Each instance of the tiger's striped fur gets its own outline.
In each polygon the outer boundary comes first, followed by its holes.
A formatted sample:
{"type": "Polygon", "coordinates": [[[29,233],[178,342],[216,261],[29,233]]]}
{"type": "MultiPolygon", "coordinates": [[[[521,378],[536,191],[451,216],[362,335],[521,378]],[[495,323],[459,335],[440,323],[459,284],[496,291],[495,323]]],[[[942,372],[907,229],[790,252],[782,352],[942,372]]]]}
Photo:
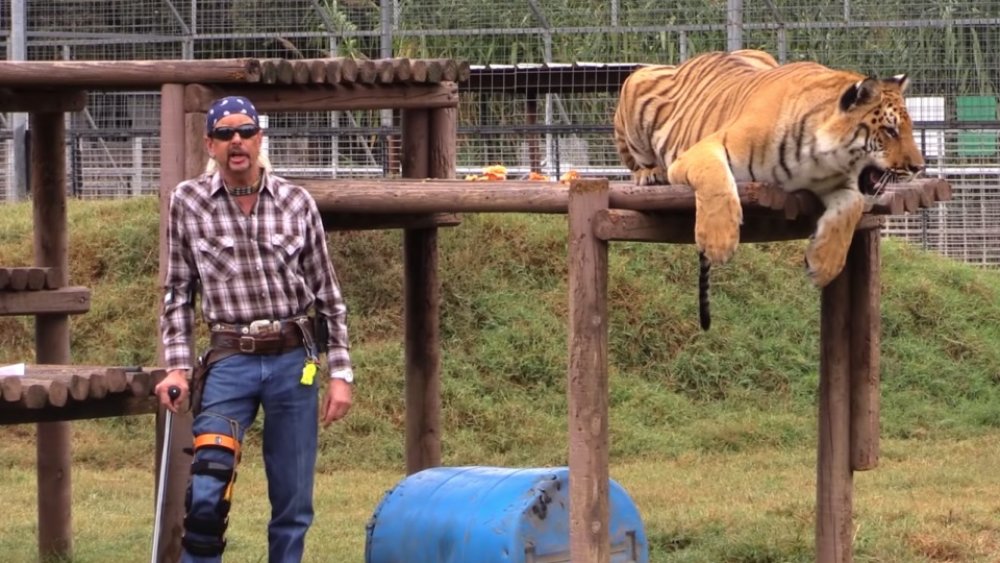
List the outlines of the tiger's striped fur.
{"type": "MultiPolygon", "coordinates": [[[[908,84],[905,74],[881,80],[848,71],[831,69],[811,61],[780,65],[765,51],[745,50],[702,54],[678,66],[646,66],[635,71],[624,82],[614,119],[615,143],[623,161],[638,185],[661,184],[690,185],[696,200],[695,243],[707,262],[701,268],[706,285],[708,266],[728,262],[738,243],[742,212],[737,193],[736,182],[757,181],[775,184],[790,192],[802,189],[814,192],[826,205],[806,253],[807,269],[816,286],[825,286],[841,272],[853,234],[864,208],[864,196],[901,174],[912,175],[923,169],[925,163],[913,139],[912,124],[902,96],[908,84]]],[[[707,284],[701,292],[707,297],[707,284]]]]}

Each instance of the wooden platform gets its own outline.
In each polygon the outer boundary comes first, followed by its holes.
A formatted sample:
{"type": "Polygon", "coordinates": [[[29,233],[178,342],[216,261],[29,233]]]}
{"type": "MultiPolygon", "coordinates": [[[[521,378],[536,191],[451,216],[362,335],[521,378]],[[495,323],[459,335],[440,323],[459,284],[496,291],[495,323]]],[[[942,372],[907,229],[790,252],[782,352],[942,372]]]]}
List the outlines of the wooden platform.
{"type": "MultiPolygon", "coordinates": [[[[487,182],[431,179],[421,180],[390,180],[289,178],[307,189],[315,199],[328,229],[351,228],[381,228],[394,225],[392,219],[407,215],[488,212],[567,213],[569,197],[569,187],[560,183],[519,180],[487,182]]],[[[761,183],[743,183],[737,189],[746,216],[741,239],[748,242],[807,237],[823,209],[821,201],[812,193],[804,191],[788,193],[778,187],[761,183]]],[[[694,193],[687,186],[636,186],[630,182],[611,182],[610,187],[610,214],[632,222],[639,220],[633,211],[678,215],[678,236],[661,242],[691,243],[693,232],[694,193]],[[692,229],[685,230],[681,227],[685,221],[692,223],[692,229]]],[[[899,215],[930,207],[952,198],[951,185],[942,179],[929,178],[889,185],[884,192],[869,199],[865,210],[868,216],[899,215]]],[[[860,227],[872,226],[873,221],[868,218],[860,227]]]]}
{"type": "Polygon", "coordinates": [[[166,83],[212,83],[278,85],[324,85],[461,82],[469,79],[470,69],[468,62],[449,59],[424,59],[392,58],[372,60],[349,57],[333,57],[318,59],[255,59],[111,61],[0,61],[0,101],[19,88],[49,90],[58,86],[86,89],[115,90],[156,87],[166,83]]]}
{"type": "Polygon", "coordinates": [[[165,375],[165,370],[155,368],[64,365],[26,365],[24,376],[0,376],[0,425],[71,420],[154,413],[158,405],[151,390],[165,375]]]}

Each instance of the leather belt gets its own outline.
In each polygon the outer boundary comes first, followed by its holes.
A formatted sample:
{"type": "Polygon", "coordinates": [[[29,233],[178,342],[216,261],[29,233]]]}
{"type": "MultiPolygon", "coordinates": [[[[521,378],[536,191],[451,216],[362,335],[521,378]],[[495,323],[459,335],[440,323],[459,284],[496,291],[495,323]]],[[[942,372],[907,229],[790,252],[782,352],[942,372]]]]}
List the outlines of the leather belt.
{"type": "Polygon", "coordinates": [[[210,340],[212,348],[220,350],[229,350],[245,354],[269,355],[278,354],[303,345],[302,334],[296,325],[290,323],[279,332],[264,334],[243,334],[239,332],[221,331],[212,331],[210,340]]]}

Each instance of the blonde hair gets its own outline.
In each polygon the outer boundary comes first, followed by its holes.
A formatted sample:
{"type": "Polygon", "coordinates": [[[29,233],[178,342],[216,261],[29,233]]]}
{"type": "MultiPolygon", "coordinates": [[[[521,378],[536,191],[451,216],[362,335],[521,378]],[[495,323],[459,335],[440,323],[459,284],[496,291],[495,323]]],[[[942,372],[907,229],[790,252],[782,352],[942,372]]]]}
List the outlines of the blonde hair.
{"type": "MultiPolygon", "coordinates": [[[[260,153],[257,161],[258,165],[266,171],[271,172],[273,168],[269,159],[264,153],[260,153]]],[[[205,173],[210,174],[214,173],[218,168],[216,160],[210,157],[207,162],[205,169],[205,173]]]]}

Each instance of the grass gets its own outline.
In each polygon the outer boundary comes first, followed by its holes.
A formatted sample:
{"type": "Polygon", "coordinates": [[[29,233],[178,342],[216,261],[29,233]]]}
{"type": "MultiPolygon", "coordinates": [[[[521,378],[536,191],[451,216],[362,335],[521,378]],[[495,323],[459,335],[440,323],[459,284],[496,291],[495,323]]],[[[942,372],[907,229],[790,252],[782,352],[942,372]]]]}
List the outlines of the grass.
{"type": "MultiPolygon", "coordinates": [[[[671,459],[622,461],[612,466],[612,478],[622,485],[640,511],[653,563],[760,563],[813,561],[814,450],[806,447],[782,448],[767,447],[741,453],[689,451],[671,459]]],[[[891,440],[884,444],[881,468],[855,475],[855,562],[941,563],[946,561],[995,562],[1000,552],[1000,507],[996,503],[991,475],[1000,460],[997,436],[948,441],[891,440]]],[[[149,554],[152,524],[151,465],[100,469],[80,462],[73,468],[74,496],[75,562],[143,561],[149,554]]],[[[382,496],[404,477],[399,471],[354,469],[319,472],[316,487],[316,519],[307,541],[306,562],[364,561],[365,528],[382,496]]],[[[266,561],[267,487],[257,452],[249,451],[240,471],[229,533],[228,562],[266,561]]],[[[21,467],[5,471],[6,508],[0,515],[0,549],[6,562],[32,561],[36,556],[34,526],[36,494],[32,469],[21,467]]],[[[428,514],[440,507],[426,506],[428,514]]]]}
{"type": "MultiPolygon", "coordinates": [[[[615,244],[610,257],[610,390],[613,474],[632,495],[646,522],[653,561],[746,563],[810,561],[812,557],[818,352],[818,294],[801,270],[804,242],[742,245],[730,265],[713,270],[713,328],[706,334],[697,327],[695,252],[687,246],[615,244]]],[[[1000,435],[1000,274],[958,264],[889,240],[883,246],[882,467],[856,476],[855,560],[878,562],[995,562],[1000,560],[998,506],[988,493],[1000,435]]],[[[462,226],[441,230],[439,255],[442,280],[442,450],[445,465],[545,466],[566,464],[566,226],[564,216],[465,215],[462,226]]],[[[331,234],[331,251],[351,312],[349,321],[359,382],[351,416],[321,434],[316,529],[309,538],[313,560],[362,560],[364,525],[382,494],[402,476],[404,411],[403,388],[401,235],[393,230],[331,234]]],[[[70,281],[93,289],[92,311],[71,320],[73,362],[84,364],[153,365],[156,327],[157,200],[70,201],[70,281]]],[[[147,552],[151,521],[153,416],[74,422],[74,515],[77,561],[138,560],[147,552]]],[[[0,464],[10,508],[0,515],[0,552],[4,561],[32,560],[34,550],[34,427],[0,427],[0,464]]],[[[268,511],[260,466],[259,423],[250,429],[231,535],[233,561],[259,561],[268,511]]],[[[0,208],[0,265],[31,265],[31,205],[9,204],[0,208]]],[[[0,363],[32,361],[34,329],[31,317],[0,317],[0,363]]]]}

